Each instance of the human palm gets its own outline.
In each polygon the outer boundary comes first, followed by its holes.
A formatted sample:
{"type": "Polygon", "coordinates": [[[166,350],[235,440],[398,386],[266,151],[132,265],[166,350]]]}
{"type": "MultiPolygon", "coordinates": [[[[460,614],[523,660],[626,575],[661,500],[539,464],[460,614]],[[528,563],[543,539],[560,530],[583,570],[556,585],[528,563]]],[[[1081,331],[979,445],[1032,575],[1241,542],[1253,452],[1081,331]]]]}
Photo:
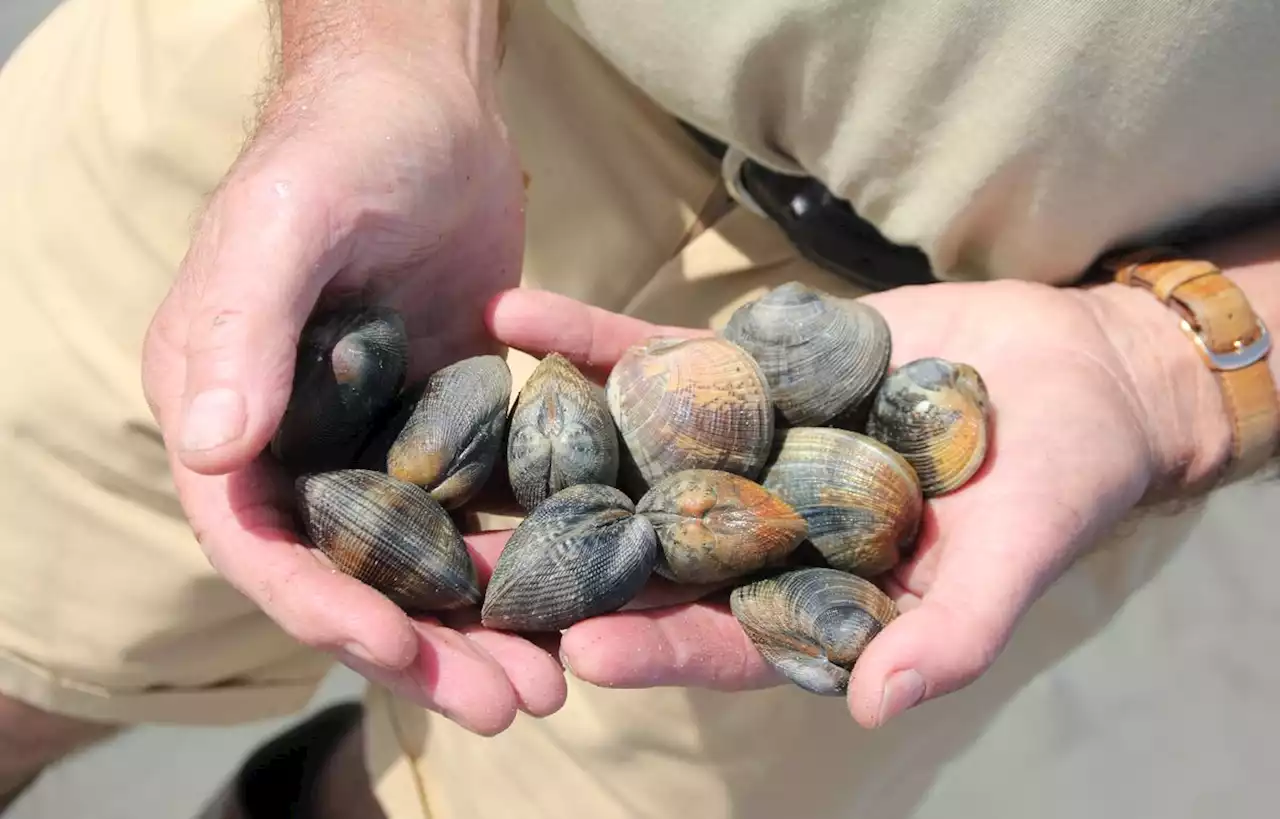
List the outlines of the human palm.
{"type": "MultiPolygon", "coordinates": [[[[1147,337],[1140,333],[1108,334],[1102,328],[1114,318],[1112,302],[1089,293],[1016,282],[985,282],[904,288],[863,297],[886,316],[895,340],[891,368],[920,357],[939,356],[974,365],[991,393],[993,442],[985,465],[964,488],[928,502],[915,553],[880,580],[903,612],[870,645],[856,664],[847,697],[854,719],[870,728],[914,703],[964,687],[984,671],[1002,649],[1023,612],[1076,557],[1187,460],[1172,442],[1151,432],[1155,425],[1133,375],[1134,361],[1146,355],[1147,337]]],[[[699,686],[731,690],[783,684],[755,649],[722,601],[708,600],[616,613],[575,624],[561,638],[561,655],[576,676],[609,687],[699,686]]],[[[654,326],[546,294],[516,291],[502,296],[492,310],[491,327],[498,339],[536,355],[559,351],[601,379],[628,345],[654,332],[691,334],[687,329],[654,326]]]]}
{"type": "MultiPolygon", "coordinates": [[[[291,513],[291,484],[265,452],[289,400],[299,332],[314,309],[325,301],[356,299],[392,306],[402,314],[410,337],[410,381],[461,358],[499,349],[484,327],[484,306],[498,291],[518,283],[523,239],[523,190],[517,161],[491,106],[449,65],[408,78],[385,64],[352,65],[313,88],[286,89],[205,210],[177,280],[153,320],[145,344],[144,386],[167,443],[178,496],[205,553],[216,570],[300,642],[335,653],[355,669],[483,734],[500,731],[520,708],[539,714],[558,708],[564,696],[563,673],[551,654],[522,639],[469,626],[454,630],[429,620],[411,620],[382,595],[331,569],[300,540],[291,513]]],[[[467,540],[483,573],[500,540],[482,535],[467,540]]]]}

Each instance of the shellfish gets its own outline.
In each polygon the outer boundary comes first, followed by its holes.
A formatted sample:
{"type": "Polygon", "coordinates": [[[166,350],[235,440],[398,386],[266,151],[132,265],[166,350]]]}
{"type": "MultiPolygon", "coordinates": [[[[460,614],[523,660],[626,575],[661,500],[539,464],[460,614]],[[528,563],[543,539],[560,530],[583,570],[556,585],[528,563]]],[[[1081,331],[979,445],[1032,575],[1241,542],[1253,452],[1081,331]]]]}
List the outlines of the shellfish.
{"type": "Polygon", "coordinates": [[[901,454],[917,471],[925,496],[934,497],[954,491],[970,480],[985,460],[988,448],[989,400],[985,383],[976,369],[969,365],[930,356],[907,363],[890,374],[881,387],[868,420],[866,432],[901,454]]]}
{"type": "Polygon", "coordinates": [[[686,469],[716,469],[755,479],[767,459],[774,430],[774,418],[767,381],[758,364],[746,351],[725,339],[714,337],[679,338],[655,337],[629,348],[615,366],[605,384],[608,404],[623,445],[623,466],[627,471],[618,484],[638,496],[664,477],[686,469]]]}
{"type": "Polygon", "coordinates": [[[923,496],[915,471],[903,457],[878,440],[860,433],[828,427],[781,429],[760,483],[783,499],[806,520],[809,540],[822,555],[828,566],[868,578],[892,568],[914,544],[923,512],[923,496]]]}
{"type": "Polygon", "coordinates": [[[685,470],[662,479],[640,500],[635,509],[653,524],[661,547],[656,573],[678,583],[711,584],[737,578],[768,567],[780,565],[803,540],[808,529],[803,518],[774,493],[745,478],[727,472],[708,470],[685,470]]]}
{"type": "Polygon", "coordinates": [[[533,510],[514,531],[494,566],[481,609],[481,621],[485,627],[517,631],[555,631],[584,619],[618,610],[637,595],[651,575],[658,556],[658,539],[651,522],[636,513],[632,501],[618,489],[602,485],[578,484],[557,492],[533,510]]]}
{"type": "Polygon", "coordinates": [[[408,613],[415,614],[454,609],[478,603],[481,597],[476,570],[462,536],[445,510],[425,490],[376,471],[351,469],[299,476],[295,481],[299,522],[313,544],[329,558],[336,568],[382,593],[408,613]]]}
{"type": "Polygon", "coordinates": [[[408,340],[401,316],[391,309],[367,306],[344,306],[319,312],[310,319],[300,335],[290,398],[270,448],[272,453],[287,469],[297,474],[344,468],[352,464],[369,431],[396,398],[407,372],[408,340]]]}
{"type": "Polygon", "coordinates": [[[872,639],[898,615],[895,603],[870,581],[837,570],[825,568],[805,568],[737,587],[730,595],[730,610],[763,658],[783,676],[807,692],[834,697],[846,693],[852,668],[872,639]]]}
{"type": "Polygon", "coordinates": [[[417,402],[387,453],[385,470],[393,477],[425,488],[446,509],[456,509],[474,497],[486,483],[502,450],[512,381],[511,373],[504,358],[494,355],[481,355],[462,360],[438,370],[427,379],[417,402]]]}
{"type": "Polygon", "coordinates": [[[618,479],[619,451],[617,433],[607,405],[592,383],[564,357],[553,353],[546,356],[533,371],[517,397],[508,422],[507,457],[508,478],[515,500],[528,512],[550,496],[569,486],[580,484],[614,485],[618,479]]]}
{"type": "Polygon", "coordinates": [[[859,300],[843,302],[798,282],[791,282],[775,288],[763,296],[736,309],[720,334],[755,357],[768,381],[773,404],[788,426],[860,427],[888,367],[892,348],[890,328],[880,312],[859,300]]]}

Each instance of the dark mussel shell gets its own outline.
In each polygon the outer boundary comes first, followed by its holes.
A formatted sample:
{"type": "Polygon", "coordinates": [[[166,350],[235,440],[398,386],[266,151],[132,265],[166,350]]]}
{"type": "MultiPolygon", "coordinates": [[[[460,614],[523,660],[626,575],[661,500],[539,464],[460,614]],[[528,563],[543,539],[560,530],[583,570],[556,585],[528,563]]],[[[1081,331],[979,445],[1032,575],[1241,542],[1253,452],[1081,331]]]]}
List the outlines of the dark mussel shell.
{"type": "Polygon", "coordinates": [[[510,369],[502,356],[482,355],[461,360],[432,374],[421,389],[421,395],[387,453],[386,472],[396,478],[425,488],[445,509],[456,510],[477,495],[489,479],[503,447],[512,380],[510,369]]]}
{"type": "Polygon", "coordinates": [[[273,455],[294,475],[351,467],[367,435],[396,398],[408,368],[408,339],[400,314],[385,307],[361,306],[336,308],[317,313],[304,328],[300,336],[290,399],[270,448],[273,455]]]}
{"type": "Polygon", "coordinates": [[[553,631],[567,628],[578,621],[621,609],[637,595],[650,577],[658,557],[658,538],[647,518],[635,514],[631,500],[618,489],[601,485],[577,484],[558,492],[533,510],[514,531],[496,563],[485,594],[481,615],[485,627],[516,631],[553,631]]]}
{"type": "Polygon", "coordinates": [[[353,469],[300,476],[295,480],[299,520],[310,541],[341,571],[376,589],[410,614],[449,610],[477,604],[481,598],[476,570],[461,534],[445,510],[425,490],[376,471],[353,469]]]}

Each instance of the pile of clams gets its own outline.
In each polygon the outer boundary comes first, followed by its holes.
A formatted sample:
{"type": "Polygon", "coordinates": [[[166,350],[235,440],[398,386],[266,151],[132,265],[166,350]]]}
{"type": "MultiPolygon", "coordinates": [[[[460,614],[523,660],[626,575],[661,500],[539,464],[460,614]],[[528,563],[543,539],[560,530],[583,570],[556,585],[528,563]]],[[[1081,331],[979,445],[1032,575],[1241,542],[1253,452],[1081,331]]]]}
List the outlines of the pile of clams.
{"type": "Polygon", "coordinates": [[[860,653],[898,612],[874,581],[911,554],[927,499],[954,491],[970,480],[986,458],[989,420],[987,390],[979,373],[965,363],[927,357],[890,370],[891,333],[877,310],[792,282],[740,307],[719,333],[689,338],[653,337],[628,349],[600,389],[561,355],[548,354],[516,395],[505,359],[490,354],[458,361],[413,384],[406,383],[408,345],[403,324],[394,312],[378,308],[341,308],[314,316],[301,339],[292,399],[271,451],[294,475],[300,528],[337,568],[376,589],[412,615],[478,607],[485,626],[519,632],[554,631],[627,606],[653,578],[728,595],[730,610],[766,660],[793,684],[816,694],[841,695],[860,653]],[[482,591],[456,516],[494,485],[502,485],[525,512],[482,591]]]}

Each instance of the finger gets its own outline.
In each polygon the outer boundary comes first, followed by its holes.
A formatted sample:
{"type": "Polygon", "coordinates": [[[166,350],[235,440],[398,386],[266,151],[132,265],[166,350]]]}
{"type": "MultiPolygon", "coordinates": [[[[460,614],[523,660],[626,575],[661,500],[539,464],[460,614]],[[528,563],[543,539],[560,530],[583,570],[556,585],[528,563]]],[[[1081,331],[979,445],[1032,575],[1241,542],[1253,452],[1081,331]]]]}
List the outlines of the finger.
{"type": "Polygon", "coordinates": [[[535,717],[544,717],[554,713],[562,707],[567,697],[567,686],[562,667],[555,655],[527,640],[513,634],[492,631],[477,625],[462,627],[459,631],[492,657],[502,669],[514,691],[519,709],[535,717]]]}
{"type": "Polygon", "coordinates": [[[570,627],[561,637],[561,656],[574,676],[599,687],[640,688],[663,686],[699,687],[720,690],[746,690],[777,685],[781,679],[761,657],[727,607],[719,604],[700,603],[644,612],[610,614],[581,622],[570,627]]]}
{"type": "Polygon", "coordinates": [[[476,568],[479,585],[482,590],[486,588],[496,563],[506,543],[512,534],[512,530],[498,530],[481,532],[465,535],[464,540],[468,548],[473,564],[476,568]]]}
{"type": "Polygon", "coordinates": [[[639,611],[677,606],[706,599],[734,585],[733,581],[725,581],[721,583],[704,584],[676,583],[654,573],[640,592],[623,606],[621,611],[639,611]]]}
{"type": "Polygon", "coordinates": [[[628,347],[648,337],[659,334],[686,337],[708,335],[709,331],[654,324],[589,305],[565,296],[545,291],[514,289],[499,294],[489,305],[487,320],[490,331],[499,342],[537,357],[556,352],[568,359],[590,377],[600,380],[605,377],[628,347]]]}
{"type": "Polygon", "coordinates": [[[501,665],[482,648],[457,631],[429,621],[420,621],[414,624],[420,643],[417,661],[402,671],[390,672],[370,665],[359,658],[344,657],[344,662],[358,673],[382,685],[396,695],[435,713],[439,713],[464,728],[482,736],[495,736],[510,726],[518,712],[519,700],[501,665]]]}
{"type": "Polygon", "coordinates": [[[323,651],[348,651],[379,667],[391,670],[406,668],[418,653],[418,640],[407,617],[398,607],[366,585],[325,565],[316,552],[298,539],[288,510],[287,486],[265,466],[257,464],[231,476],[199,476],[174,464],[174,477],[196,536],[213,568],[296,640],[323,651]]]}
{"type": "Polygon", "coordinates": [[[171,434],[185,467],[206,474],[225,473],[244,466],[263,450],[275,431],[289,398],[298,338],[327,278],[320,268],[328,247],[328,218],[283,176],[278,179],[250,179],[221,190],[204,217],[177,283],[185,308],[184,380],[179,400],[181,410],[171,434]]]}

